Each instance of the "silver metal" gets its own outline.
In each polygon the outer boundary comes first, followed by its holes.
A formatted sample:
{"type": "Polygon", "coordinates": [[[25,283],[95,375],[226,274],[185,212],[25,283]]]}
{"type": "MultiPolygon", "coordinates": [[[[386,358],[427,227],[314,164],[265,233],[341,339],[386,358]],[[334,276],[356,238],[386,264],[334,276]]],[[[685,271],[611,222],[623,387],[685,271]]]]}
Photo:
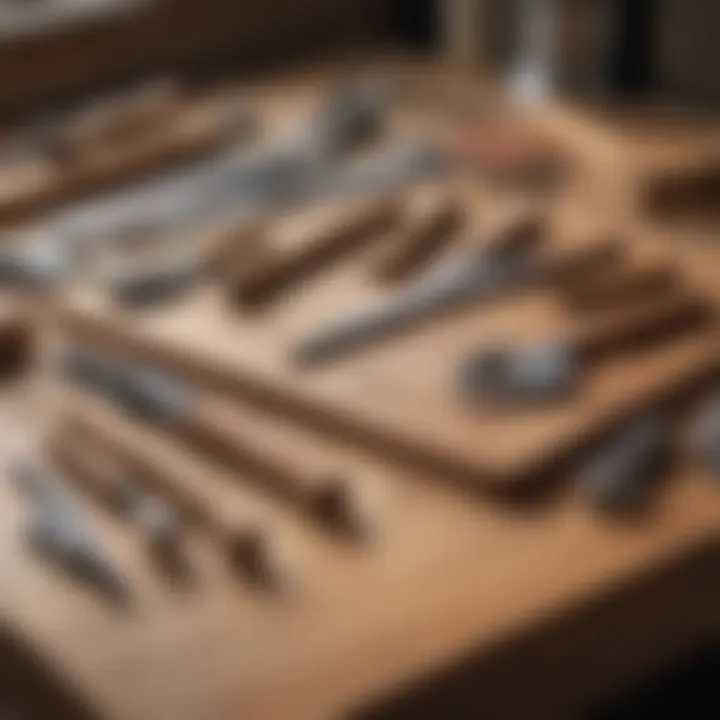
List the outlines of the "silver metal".
{"type": "Polygon", "coordinates": [[[64,489],[59,479],[50,471],[22,462],[12,467],[12,474],[18,486],[33,502],[34,512],[29,525],[29,539],[34,549],[60,565],[80,579],[92,585],[117,601],[128,600],[125,580],[108,559],[71,496],[64,489]]]}
{"type": "Polygon", "coordinates": [[[703,466],[714,478],[720,479],[720,393],[716,393],[707,401],[701,407],[691,429],[691,438],[693,450],[703,466]]]}
{"type": "Polygon", "coordinates": [[[493,345],[473,353],[462,362],[457,372],[457,385],[463,399],[472,401],[483,400],[493,403],[546,402],[568,394],[574,388],[577,377],[577,363],[571,348],[561,343],[547,343],[524,349],[515,349],[500,345],[493,345]]]}
{"type": "Polygon", "coordinates": [[[183,384],[143,366],[119,363],[76,350],[68,353],[63,362],[63,369],[66,375],[78,383],[95,391],[105,394],[130,412],[158,424],[183,415],[193,403],[193,395],[189,388],[183,384]]]}
{"type": "Polygon", "coordinates": [[[480,248],[428,275],[398,293],[388,301],[371,306],[328,326],[295,346],[291,356],[296,363],[306,365],[322,362],[374,344],[440,314],[472,302],[487,300],[531,281],[540,270],[540,265],[529,255],[499,257],[480,248]]]}
{"type": "Polygon", "coordinates": [[[649,495],[669,465],[672,446],[672,429],[668,418],[659,413],[652,413],[631,420],[599,447],[580,473],[581,491],[595,505],[610,512],[627,512],[642,508],[649,495]]]}

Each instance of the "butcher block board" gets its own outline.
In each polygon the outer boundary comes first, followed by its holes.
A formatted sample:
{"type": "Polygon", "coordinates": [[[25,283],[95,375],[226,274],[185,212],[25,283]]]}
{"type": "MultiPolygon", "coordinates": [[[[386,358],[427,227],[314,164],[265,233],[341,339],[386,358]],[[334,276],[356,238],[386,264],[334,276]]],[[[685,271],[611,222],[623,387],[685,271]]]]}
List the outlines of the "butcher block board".
{"type": "MultiPolygon", "coordinates": [[[[71,328],[76,336],[92,335],[114,354],[133,345],[137,356],[148,356],[147,345],[160,344],[165,364],[218,389],[263,410],[262,419],[294,454],[345,465],[366,499],[372,532],[355,545],[323,533],[269,497],[203,464],[182,447],[103,408],[107,423],[196,478],[208,495],[255,518],[266,528],[283,562],[288,583],[275,594],[231,578],[226,565],[202,536],[192,540],[200,572],[194,589],[171,590],[149,568],[132,533],[85,506],[109,551],[130,578],[134,601],[129,612],[111,608],[26,552],[22,532],[27,509],[3,473],[18,434],[55,421],[51,409],[58,405],[43,377],[3,391],[0,401],[0,569],[0,679],[12,678],[3,700],[32,708],[20,717],[105,717],[121,720],[278,719],[487,717],[552,719],[576,717],[598,700],[651,673],[718,634],[720,497],[717,487],[695,467],[680,466],[644,515],[624,524],[596,515],[569,485],[549,502],[517,505],[466,492],[454,483],[495,488],[547,455],[542,442],[560,442],[655,384],[666,385],[681,366],[714,358],[715,339],[679,344],[646,358],[627,359],[592,376],[580,400],[567,408],[490,419],[466,412],[447,391],[447,376],[460,351],[496,334],[526,339],[560,327],[565,321],[548,293],[540,291],[467,312],[380,350],[310,373],[289,369],[284,352],[293,339],[342,308],[379,294],[367,282],[369,257],[342,266],[263,316],[246,316],[227,306],[216,289],[204,288],[177,306],[149,313],[123,314],[95,293],[80,292],[63,306],[64,325],[49,317],[48,331],[71,328]],[[224,383],[206,370],[208,358],[226,368],[224,383]]],[[[707,246],[682,253],[635,227],[627,238],[634,254],[673,254],[690,284],[720,300],[716,282],[717,249],[707,246]]],[[[557,243],[572,243],[606,230],[613,217],[595,212],[589,209],[558,220],[557,243]]],[[[477,202],[480,220],[493,206],[477,202]]]]}
{"type": "MultiPolygon", "coordinates": [[[[374,254],[383,248],[371,248],[322,274],[262,311],[247,311],[231,304],[228,293],[208,285],[168,309],[123,313],[96,293],[80,293],[69,302],[65,318],[73,336],[112,344],[116,351],[131,350],[130,356],[152,358],[159,352],[168,367],[202,380],[201,384],[274,409],[348,440],[380,451],[388,458],[479,489],[511,490],[545,476],[615,421],[658,392],[671,391],[693,369],[715,364],[718,337],[713,330],[685,335],[644,352],[607,361],[585,373],[579,393],[569,402],[530,409],[498,410],[469,405],[458,394],[452,380],[457,364],[471,351],[499,339],[524,344],[551,338],[583,318],[569,315],[552,290],[539,288],[514,293],[449,314],[398,338],[313,368],[297,368],[290,359],[292,344],[343,313],[391,296],[371,280],[374,254]]],[[[615,229],[601,219],[558,202],[548,210],[551,221],[547,253],[566,250],[601,238],[615,229]]],[[[307,229],[333,211],[327,209],[295,215],[278,223],[271,236],[279,246],[307,236],[307,229]]],[[[478,208],[477,230],[455,251],[458,256],[493,223],[493,204],[478,190],[463,188],[468,208],[478,208]]],[[[623,233],[628,263],[650,262],[662,258],[678,264],[672,253],[623,233]]],[[[690,292],[698,292],[691,273],[680,265],[678,270],[690,292]]],[[[394,242],[391,233],[376,242],[380,245],[394,242]]]]}

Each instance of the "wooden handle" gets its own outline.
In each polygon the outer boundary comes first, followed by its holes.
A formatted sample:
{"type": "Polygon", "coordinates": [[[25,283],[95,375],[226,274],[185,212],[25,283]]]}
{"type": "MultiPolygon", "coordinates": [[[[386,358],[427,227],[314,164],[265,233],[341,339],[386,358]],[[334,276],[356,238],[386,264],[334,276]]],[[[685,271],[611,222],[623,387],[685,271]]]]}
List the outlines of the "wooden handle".
{"type": "Polygon", "coordinates": [[[323,231],[303,244],[298,250],[272,260],[238,285],[236,296],[238,301],[247,306],[259,306],[270,302],[279,295],[323,270],[348,254],[357,250],[368,244],[381,233],[390,230],[399,220],[401,215],[400,204],[394,199],[381,199],[358,210],[354,210],[334,220],[323,231]]]}
{"type": "Polygon", "coordinates": [[[272,446],[253,427],[252,418],[246,413],[232,411],[209,400],[195,402],[191,413],[173,421],[173,429],[190,445],[213,460],[243,473],[243,479],[257,483],[264,489],[276,494],[303,511],[336,527],[347,530],[354,529],[356,516],[349,487],[337,473],[317,468],[299,468],[297,458],[285,456],[280,445],[272,446]]]}
{"type": "Polygon", "coordinates": [[[593,311],[617,307],[652,298],[659,298],[675,290],[678,285],[678,277],[673,268],[667,265],[654,265],[638,269],[617,270],[613,268],[608,272],[584,282],[573,283],[560,289],[560,300],[568,309],[581,312],[593,311]]]}
{"type": "Polygon", "coordinates": [[[546,283],[556,288],[584,281],[594,276],[618,265],[623,255],[623,248],[620,242],[612,238],[605,238],[597,241],[568,249],[549,256],[542,261],[546,268],[542,274],[546,283]]]}
{"type": "Polygon", "coordinates": [[[127,141],[147,130],[159,127],[162,122],[172,119],[172,115],[181,109],[179,105],[180,95],[179,86],[170,81],[145,85],[120,95],[102,100],[79,110],[68,130],[68,140],[75,153],[87,152],[103,144],[127,141]]]}
{"type": "Polygon", "coordinates": [[[30,218],[38,212],[45,211],[91,192],[109,189],[118,184],[141,178],[154,171],[199,157],[221,147],[227,140],[227,128],[224,122],[207,118],[207,113],[195,112],[189,108],[179,114],[163,131],[145,134],[136,141],[124,144],[122,148],[108,147],[72,164],[66,168],[55,168],[21,194],[12,194],[0,200],[0,222],[16,222],[30,218]]]}
{"type": "Polygon", "coordinates": [[[15,314],[13,313],[4,318],[0,319],[0,379],[15,377],[30,367],[35,347],[35,333],[30,319],[21,313],[15,314]]]}
{"type": "Polygon", "coordinates": [[[619,351],[639,349],[649,344],[664,340],[685,330],[695,329],[712,316],[711,309],[707,303],[694,297],[686,295],[676,295],[663,301],[651,300],[635,307],[610,312],[596,319],[585,319],[571,335],[570,343],[577,353],[585,358],[593,358],[605,356],[619,351]]]}
{"type": "Polygon", "coordinates": [[[68,480],[110,512],[117,513],[120,509],[120,500],[128,486],[121,465],[107,453],[99,452],[97,448],[83,442],[69,432],[67,427],[62,426],[51,437],[47,448],[50,458],[64,473],[68,480]]]}
{"type": "Polygon", "coordinates": [[[544,218],[539,214],[523,212],[519,214],[515,213],[503,219],[495,227],[488,231],[483,240],[483,248],[495,255],[501,257],[525,253],[537,248],[545,238],[546,232],[546,223],[544,218]]]}
{"type": "Polygon", "coordinates": [[[406,226],[399,231],[399,236],[388,240],[389,249],[379,260],[373,270],[374,277],[383,282],[391,282],[403,280],[422,269],[445,247],[451,242],[461,228],[464,218],[464,211],[457,202],[444,198],[417,217],[411,219],[406,226]]]}
{"type": "Polygon", "coordinates": [[[124,470],[128,476],[162,496],[182,513],[186,520],[203,530],[229,557],[236,568],[254,581],[270,581],[272,573],[266,534],[244,517],[239,517],[211,494],[203,491],[202,478],[180,473],[119,427],[111,414],[88,403],[76,402],[64,419],[63,432],[82,444],[88,444],[124,470]]]}

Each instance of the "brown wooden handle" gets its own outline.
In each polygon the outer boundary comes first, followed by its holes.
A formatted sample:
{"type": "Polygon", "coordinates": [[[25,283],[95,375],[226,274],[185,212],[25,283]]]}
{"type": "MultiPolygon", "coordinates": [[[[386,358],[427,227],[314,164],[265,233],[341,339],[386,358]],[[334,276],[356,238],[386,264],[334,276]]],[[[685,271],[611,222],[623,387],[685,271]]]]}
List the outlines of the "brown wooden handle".
{"type": "Polygon", "coordinates": [[[623,248],[620,242],[613,238],[605,238],[600,240],[575,247],[550,255],[542,261],[545,270],[541,273],[546,283],[556,288],[584,281],[605,271],[609,268],[617,267],[623,255],[623,248]]]}
{"type": "Polygon", "coordinates": [[[334,220],[320,233],[306,242],[297,250],[271,260],[238,285],[237,300],[248,306],[257,306],[270,302],[279,295],[323,270],[348,254],[360,249],[375,239],[381,233],[389,230],[397,224],[401,216],[400,204],[395,200],[385,198],[359,209],[354,210],[334,220]]]}
{"type": "Polygon", "coordinates": [[[185,520],[201,529],[230,559],[236,568],[253,581],[274,582],[271,554],[265,532],[248,518],[239,516],[211,494],[204,491],[199,478],[179,472],[119,428],[110,414],[88,403],[75,403],[64,419],[63,432],[82,444],[87,444],[114,463],[136,482],[155,491],[181,512],[185,520]]]}
{"type": "Polygon", "coordinates": [[[670,265],[653,265],[638,269],[617,270],[611,267],[607,273],[602,273],[596,278],[591,278],[584,282],[573,283],[560,289],[560,301],[569,309],[580,312],[595,311],[625,305],[652,298],[659,298],[675,290],[678,285],[678,275],[670,265]]]}
{"type": "Polygon", "coordinates": [[[68,141],[74,148],[76,152],[88,151],[99,145],[118,141],[124,142],[147,130],[159,127],[162,122],[171,119],[173,114],[182,111],[178,103],[181,97],[179,85],[168,80],[136,88],[124,94],[102,100],[79,110],[68,130],[68,141]]]}
{"type": "Polygon", "coordinates": [[[0,222],[17,222],[88,193],[111,188],[119,183],[143,177],[149,173],[203,156],[220,147],[227,141],[227,128],[223,122],[213,121],[199,113],[187,110],[182,113],[162,132],[152,133],[151,137],[144,134],[135,142],[124,144],[121,149],[108,147],[70,165],[66,168],[55,168],[21,194],[12,195],[0,200],[0,222]]]}
{"type": "Polygon", "coordinates": [[[0,379],[14,377],[26,370],[30,366],[35,348],[35,335],[30,318],[19,314],[0,319],[0,379]]]}
{"type": "Polygon", "coordinates": [[[410,220],[407,226],[399,230],[399,237],[389,238],[389,249],[376,263],[372,273],[379,281],[392,282],[405,279],[423,268],[444,248],[455,238],[464,221],[464,210],[458,203],[444,199],[419,216],[410,220]]]}
{"type": "Polygon", "coordinates": [[[524,213],[520,214],[514,214],[508,218],[504,218],[498,225],[490,230],[483,239],[483,248],[497,256],[507,256],[525,253],[537,248],[545,238],[546,232],[546,223],[544,218],[540,215],[532,213],[524,213]]]}
{"type": "Polygon", "coordinates": [[[686,295],[676,295],[661,301],[652,299],[635,307],[609,312],[596,319],[584,320],[572,334],[570,342],[578,354],[585,358],[593,358],[605,356],[619,351],[639,349],[649,344],[664,340],[685,330],[695,329],[712,316],[711,309],[707,303],[697,298],[686,295]]]}
{"type": "Polygon", "coordinates": [[[126,477],[120,464],[107,453],[98,452],[97,448],[86,443],[70,432],[66,426],[62,426],[51,437],[47,448],[50,458],[63,472],[66,478],[77,487],[111,512],[116,513],[119,508],[118,499],[122,495],[126,477]]]}
{"type": "Polygon", "coordinates": [[[192,446],[214,461],[229,466],[243,474],[243,479],[259,484],[262,488],[281,496],[301,510],[329,523],[343,526],[349,529],[355,519],[355,515],[348,486],[337,474],[316,468],[310,469],[299,467],[290,457],[284,457],[281,446],[271,447],[241,414],[231,412],[211,401],[196,402],[191,412],[173,422],[173,430],[192,446]]]}

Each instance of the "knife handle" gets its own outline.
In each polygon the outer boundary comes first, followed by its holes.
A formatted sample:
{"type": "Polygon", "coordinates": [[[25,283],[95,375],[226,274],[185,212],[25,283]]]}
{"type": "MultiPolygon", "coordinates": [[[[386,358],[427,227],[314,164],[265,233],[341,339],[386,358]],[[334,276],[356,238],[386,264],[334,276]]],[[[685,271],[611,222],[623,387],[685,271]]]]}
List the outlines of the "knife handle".
{"type": "Polygon", "coordinates": [[[401,228],[398,233],[399,237],[388,239],[388,251],[378,259],[372,273],[378,281],[391,283],[404,280],[422,269],[456,237],[463,224],[465,217],[464,209],[455,201],[449,198],[442,198],[418,216],[410,219],[405,227],[401,228]]]}
{"type": "Polygon", "coordinates": [[[619,307],[651,298],[658,299],[676,290],[679,284],[678,275],[670,265],[658,264],[638,269],[626,269],[618,270],[612,269],[596,278],[591,278],[585,282],[574,283],[559,289],[559,301],[568,309],[579,312],[588,312],[619,307]]]}
{"type": "Polygon", "coordinates": [[[605,313],[596,319],[584,319],[571,334],[569,342],[578,355],[586,359],[601,358],[618,352],[635,350],[667,339],[682,332],[697,329],[712,318],[712,309],[707,302],[687,294],[677,294],[661,301],[651,299],[641,304],[628,308],[623,308],[605,313]]]}
{"type": "Polygon", "coordinates": [[[172,429],[190,445],[215,461],[233,468],[243,474],[243,479],[252,482],[282,498],[297,508],[329,524],[346,529],[353,527],[355,516],[350,488],[337,473],[319,468],[303,468],[292,458],[283,456],[281,446],[272,447],[238,414],[230,413],[210,400],[197,401],[191,411],[174,420],[172,429]]]}
{"type": "Polygon", "coordinates": [[[238,284],[236,294],[238,302],[245,306],[257,307],[270,303],[281,294],[325,269],[349,254],[362,248],[380,235],[396,226],[401,217],[401,207],[396,199],[382,198],[333,220],[318,233],[301,244],[298,250],[270,259],[238,284]]]}
{"type": "Polygon", "coordinates": [[[575,285],[617,266],[623,255],[623,248],[620,242],[613,238],[608,237],[565,250],[549,256],[541,261],[541,279],[547,284],[554,288],[563,288],[570,284],[575,285]]]}
{"type": "Polygon", "coordinates": [[[266,533],[248,518],[235,512],[213,494],[204,492],[199,478],[180,473],[112,424],[105,412],[85,404],[76,403],[64,419],[63,431],[76,441],[94,448],[141,486],[149,488],[177,508],[186,520],[203,531],[230,559],[234,567],[251,580],[266,583],[274,580],[273,563],[266,533]]]}

